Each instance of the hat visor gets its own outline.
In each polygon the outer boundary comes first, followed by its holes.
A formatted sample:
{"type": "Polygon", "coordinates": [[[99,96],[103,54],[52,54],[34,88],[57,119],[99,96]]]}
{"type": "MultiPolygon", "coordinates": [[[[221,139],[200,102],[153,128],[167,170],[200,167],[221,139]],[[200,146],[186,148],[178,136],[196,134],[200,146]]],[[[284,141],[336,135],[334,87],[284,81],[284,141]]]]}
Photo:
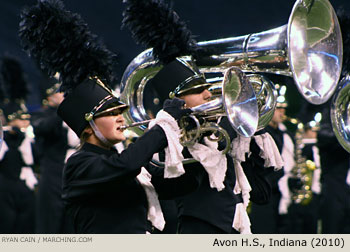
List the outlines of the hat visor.
{"type": "Polygon", "coordinates": [[[24,113],[16,113],[12,114],[7,117],[8,119],[8,121],[12,121],[17,119],[20,120],[30,120],[31,116],[30,114],[24,113]]]}
{"type": "Polygon", "coordinates": [[[95,113],[94,118],[114,114],[114,115],[121,114],[127,109],[130,107],[116,99],[115,100],[113,99],[112,101],[108,101],[95,113]]]}
{"type": "Polygon", "coordinates": [[[214,84],[212,83],[201,83],[179,91],[175,94],[176,96],[177,97],[178,97],[191,94],[197,94],[202,92],[206,89],[207,89],[214,84]]]}

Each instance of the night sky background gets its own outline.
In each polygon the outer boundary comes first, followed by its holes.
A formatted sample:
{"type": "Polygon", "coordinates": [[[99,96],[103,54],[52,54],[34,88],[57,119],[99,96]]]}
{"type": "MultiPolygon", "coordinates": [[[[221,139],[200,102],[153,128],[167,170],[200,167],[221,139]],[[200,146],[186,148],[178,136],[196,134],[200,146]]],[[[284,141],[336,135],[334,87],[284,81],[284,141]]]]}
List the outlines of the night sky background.
{"type": "MultiPolygon", "coordinates": [[[[198,41],[211,40],[220,38],[233,37],[266,30],[286,24],[295,1],[291,0],[247,0],[243,1],[235,0],[175,0],[172,7],[186,23],[198,41]]],[[[121,0],[63,0],[67,9],[80,14],[89,26],[91,31],[100,37],[110,50],[118,54],[119,58],[117,72],[120,80],[124,70],[133,58],[145,49],[135,44],[128,30],[121,30],[122,13],[124,6],[121,0]]],[[[6,54],[16,57],[23,65],[30,92],[27,99],[27,106],[30,111],[34,111],[40,107],[42,98],[42,91],[46,89],[45,80],[40,70],[21,48],[18,36],[19,13],[23,6],[35,4],[37,0],[0,0],[0,57],[6,54]]],[[[305,114],[305,105],[312,113],[317,110],[319,106],[309,106],[301,97],[293,84],[288,84],[287,98],[290,105],[286,113],[292,116],[296,116],[302,112],[305,114]]],[[[350,0],[330,0],[335,10],[342,6],[345,10],[350,11],[350,0]]]]}

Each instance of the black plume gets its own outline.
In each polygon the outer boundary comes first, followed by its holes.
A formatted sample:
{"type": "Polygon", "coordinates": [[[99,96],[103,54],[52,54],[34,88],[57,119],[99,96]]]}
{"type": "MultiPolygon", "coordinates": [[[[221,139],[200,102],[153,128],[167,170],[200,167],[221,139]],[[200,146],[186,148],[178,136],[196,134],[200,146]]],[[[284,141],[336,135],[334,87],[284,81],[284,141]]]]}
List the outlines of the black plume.
{"type": "Polygon", "coordinates": [[[153,47],[153,53],[162,63],[166,64],[172,61],[178,56],[195,54],[196,48],[196,43],[190,30],[188,30],[185,22],[180,20],[179,16],[172,9],[169,5],[160,0],[126,0],[126,8],[123,13],[122,27],[128,27],[136,43],[141,44],[147,47],[153,47]]]}
{"type": "Polygon", "coordinates": [[[34,58],[43,70],[47,72],[50,76],[54,76],[56,72],[60,72],[60,77],[62,82],[61,91],[68,92],[80,83],[90,76],[98,76],[105,84],[110,85],[115,79],[112,68],[115,55],[107,49],[103,43],[97,39],[97,36],[91,33],[87,25],[83,20],[80,15],[65,10],[62,2],[58,0],[42,0],[33,6],[24,8],[21,13],[21,20],[19,30],[19,35],[24,49],[30,56],[34,58]]]}
{"type": "Polygon", "coordinates": [[[0,95],[2,100],[6,98],[12,101],[25,100],[28,93],[27,84],[25,80],[23,71],[20,62],[16,59],[12,57],[4,56],[1,63],[1,93],[0,95]]]}
{"type": "Polygon", "coordinates": [[[345,74],[350,73],[350,17],[349,13],[344,10],[342,7],[337,10],[337,14],[341,30],[343,42],[343,65],[342,76],[347,75],[345,74]]]}

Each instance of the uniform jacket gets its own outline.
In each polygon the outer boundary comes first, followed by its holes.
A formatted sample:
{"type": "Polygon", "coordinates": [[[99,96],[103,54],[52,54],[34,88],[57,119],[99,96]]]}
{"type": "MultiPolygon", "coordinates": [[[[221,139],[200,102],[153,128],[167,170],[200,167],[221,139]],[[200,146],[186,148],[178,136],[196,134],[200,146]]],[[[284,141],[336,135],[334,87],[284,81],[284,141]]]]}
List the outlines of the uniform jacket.
{"type": "Polygon", "coordinates": [[[0,175],[7,179],[12,181],[16,181],[20,180],[20,176],[22,171],[22,168],[27,167],[29,170],[33,163],[33,158],[31,144],[32,140],[26,134],[22,132],[18,128],[14,128],[15,132],[13,134],[8,131],[4,132],[4,141],[0,153],[0,175]]]}
{"type": "MultiPolygon", "coordinates": [[[[198,190],[178,200],[179,212],[179,216],[191,216],[205,221],[219,228],[227,233],[231,233],[235,210],[236,203],[242,202],[241,196],[233,193],[236,179],[233,161],[229,155],[226,155],[227,159],[227,169],[224,182],[225,188],[221,191],[210,187],[208,175],[205,172],[198,190]]],[[[250,195],[250,200],[260,204],[267,202],[270,196],[270,186],[263,176],[271,170],[264,168],[264,160],[258,156],[260,150],[254,140],[251,140],[251,146],[252,154],[242,165],[242,166],[252,188],[250,195]]],[[[237,136],[225,116],[220,122],[220,126],[227,130],[232,139],[237,136]]],[[[193,167],[197,166],[201,167],[200,163],[188,164],[193,167]]],[[[219,149],[223,149],[225,143],[219,143],[219,149]]]]}
{"type": "Polygon", "coordinates": [[[68,148],[67,137],[67,129],[62,126],[62,119],[58,116],[56,112],[56,108],[48,107],[48,108],[40,111],[32,115],[31,123],[33,127],[36,140],[35,146],[35,151],[37,162],[40,162],[41,172],[46,172],[43,170],[47,169],[52,170],[47,172],[52,173],[54,170],[57,173],[61,174],[64,163],[66,152],[68,148]]]}
{"type": "Polygon", "coordinates": [[[144,190],[135,177],[140,173],[142,166],[146,167],[152,176],[152,183],[161,199],[168,199],[193,190],[198,186],[197,173],[195,169],[189,170],[181,177],[174,179],[163,179],[163,169],[147,165],[154,154],[167,146],[166,136],[161,128],[156,125],[147,132],[133,144],[119,154],[115,149],[107,150],[86,142],[81,149],[70,157],[64,169],[63,180],[63,199],[65,200],[68,213],[73,220],[75,232],[80,233],[146,233],[149,229],[149,224],[147,220],[147,208],[148,204],[144,190]]]}
{"type": "Polygon", "coordinates": [[[4,139],[0,152],[0,224],[0,233],[34,233],[34,187],[37,182],[31,167],[33,160],[31,148],[31,139],[17,128],[14,128],[15,132],[14,135],[8,131],[4,132],[4,139]]]}
{"type": "Polygon", "coordinates": [[[39,165],[40,171],[39,190],[37,196],[37,212],[39,217],[37,219],[37,233],[68,233],[72,232],[65,223],[64,218],[63,202],[61,197],[62,193],[62,179],[63,169],[67,152],[70,147],[68,143],[68,130],[65,126],[64,128],[62,119],[57,115],[55,107],[47,107],[47,108],[39,111],[32,115],[32,124],[35,135],[35,142],[34,146],[36,162],[39,165]]]}

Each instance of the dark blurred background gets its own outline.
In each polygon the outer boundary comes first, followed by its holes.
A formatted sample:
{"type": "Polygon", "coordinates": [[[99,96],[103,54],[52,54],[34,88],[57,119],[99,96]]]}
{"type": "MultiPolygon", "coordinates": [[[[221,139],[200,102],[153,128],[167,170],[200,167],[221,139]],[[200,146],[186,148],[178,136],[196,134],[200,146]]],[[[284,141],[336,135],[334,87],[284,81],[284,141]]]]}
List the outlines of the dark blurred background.
{"type": "MultiPolygon", "coordinates": [[[[287,24],[289,15],[294,4],[295,0],[247,0],[243,1],[237,0],[175,0],[172,5],[182,20],[186,21],[193,34],[197,36],[197,41],[211,40],[221,38],[238,36],[266,30],[287,24]]],[[[109,49],[119,55],[119,66],[117,70],[120,80],[124,70],[132,59],[145,49],[135,44],[127,30],[120,30],[123,7],[122,0],[63,0],[67,9],[79,13],[88,24],[92,32],[98,35],[105,43],[109,49]]],[[[23,52],[17,35],[20,11],[23,6],[35,4],[37,0],[0,0],[0,56],[6,54],[17,57],[23,65],[30,91],[26,104],[31,112],[37,109],[41,106],[41,85],[45,80],[40,70],[30,58],[23,52]]],[[[290,104],[287,114],[295,117],[305,106],[314,111],[318,110],[317,106],[309,106],[301,97],[292,83],[288,83],[287,98],[290,104]]],[[[342,6],[346,10],[350,10],[350,0],[330,0],[335,10],[342,6]]]]}

